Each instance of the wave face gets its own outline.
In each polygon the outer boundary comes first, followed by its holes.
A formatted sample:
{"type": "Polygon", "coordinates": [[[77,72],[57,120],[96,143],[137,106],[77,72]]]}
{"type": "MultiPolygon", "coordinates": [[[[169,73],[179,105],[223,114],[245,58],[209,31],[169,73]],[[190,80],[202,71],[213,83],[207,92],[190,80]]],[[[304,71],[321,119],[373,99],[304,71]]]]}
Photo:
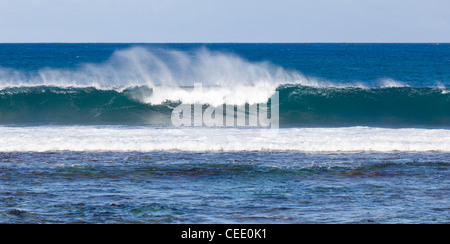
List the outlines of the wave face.
{"type": "MultiPolygon", "coordinates": [[[[280,96],[280,120],[281,126],[332,126],[377,125],[414,126],[418,125],[427,126],[450,126],[450,94],[439,88],[390,87],[386,88],[361,88],[311,87],[296,85],[281,85],[277,90],[280,96]]],[[[0,91],[0,123],[5,124],[171,124],[170,117],[173,109],[182,102],[177,98],[173,98],[173,90],[163,91],[147,87],[128,88],[121,91],[113,90],[100,90],[92,87],[80,88],[40,87],[28,87],[8,88],[0,91]],[[160,97],[158,103],[150,102],[154,96],[160,97]],[[161,96],[158,92],[166,93],[168,97],[161,96]]],[[[185,93],[182,97],[197,97],[192,88],[176,88],[185,93]]],[[[211,92],[215,89],[225,89],[212,87],[211,92]]],[[[265,103],[270,95],[266,94],[265,103]]]]}
{"type": "Polygon", "coordinates": [[[0,123],[5,124],[117,124],[132,124],[143,123],[152,124],[165,123],[170,120],[170,106],[156,105],[141,103],[133,97],[138,96],[142,93],[151,92],[149,89],[131,89],[121,92],[114,90],[99,90],[95,88],[69,88],[47,87],[22,87],[16,88],[3,89],[0,93],[0,123]]]}

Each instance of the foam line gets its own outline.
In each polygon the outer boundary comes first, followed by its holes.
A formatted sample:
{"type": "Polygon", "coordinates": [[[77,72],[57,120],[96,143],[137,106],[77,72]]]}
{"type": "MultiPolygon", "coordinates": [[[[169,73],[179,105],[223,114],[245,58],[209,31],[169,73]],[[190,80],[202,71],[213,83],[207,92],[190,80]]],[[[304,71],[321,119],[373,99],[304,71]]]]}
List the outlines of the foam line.
{"type": "Polygon", "coordinates": [[[140,151],[144,152],[161,151],[223,152],[246,151],[285,151],[318,152],[424,152],[432,151],[450,152],[450,129],[392,129],[368,127],[320,128],[295,128],[274,130],[255,128],[216,128],[202,127],[198,128],[132,127],[125,127],[109,126],[105,127],[89,126],[56,126],[52,127],[0,127],[0,152],[18,152],[29,151],[36,152],[59,151],[140,151]]]}

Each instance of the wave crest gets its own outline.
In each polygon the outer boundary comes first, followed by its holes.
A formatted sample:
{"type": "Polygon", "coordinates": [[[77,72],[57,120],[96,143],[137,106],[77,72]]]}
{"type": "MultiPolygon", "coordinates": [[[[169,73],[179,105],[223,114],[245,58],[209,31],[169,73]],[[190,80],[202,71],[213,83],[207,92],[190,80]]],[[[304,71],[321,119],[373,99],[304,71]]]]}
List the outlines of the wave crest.
{"type": "Polygon", "coordinates": [[[230,103],[242,104],[246,102],[257,103],[266,101],[280,84],[291,83],[306,85],[319,85],[318,81],[307,77],[296,71],[291,71],[267,62],[250,62],[236,55],[219,52],[212,52],[205,48],[187,52],[159,49],[153,51],[141,46],[115,51],[108,61],[99,64],[93,63],[88,63],[75,70],[45,68],[34,72],[27,72],[4,68],[0,68],[0,88],[42,86],[67,88],[72,87],[78,88],[93,87],[99,90],[109,90],[113,89],[120,91],[133,87],[145,86],[156,91],[149,97],[142,98],[142,102],[154,104],[161,104],[169,100],[186,102],[199,101],[195,94],[180,88],[186,86],[193,86],[197,83],[202,83],[206,93],[203,97],[203,102],[211,104],[230,103]],[[216,87],[211,90],[207,87],[216,87]]]}

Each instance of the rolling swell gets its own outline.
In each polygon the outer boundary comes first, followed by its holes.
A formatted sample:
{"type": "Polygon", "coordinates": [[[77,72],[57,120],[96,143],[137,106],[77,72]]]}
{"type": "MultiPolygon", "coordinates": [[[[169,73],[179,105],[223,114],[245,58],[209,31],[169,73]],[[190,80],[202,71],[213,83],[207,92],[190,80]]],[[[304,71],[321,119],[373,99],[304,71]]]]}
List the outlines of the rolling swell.
{"type": "MultiPolygon", "coordinates": [[[[326,87],[315,87],[296,85],[283,85],[276,88],[280,96],[280,125],[297,127],[374,125],[379,126],[433,126],[446,127],[450,125],[450,94],[443,89],[427,87],[390,87],[386,88],[326,87]]],[[[121,90],[102,90],[91,87],[79,88],[70,88],[38,86],[36,87],[27,87],[5,88],[0,91],[0,123],[5,125],[42,124],[159,124],[169,125],[171,112],[180,103],[177,101],[167,101],[160,104],[145,103],[146,98],[153,96],[153,89],[145,87],[138,87],[121,90]]]]}
{"type": "Polygon", "coordinates": [[[423,87],[398,87],[372,88],[368,89],[351,87],[343,88],[330,87],[322,88],[286,85],[279,88],[280,96],[280,123],[287,125],[326,126],[367,125],[420,126],[450,126],[450,94],[441,88],[423,87]]]}

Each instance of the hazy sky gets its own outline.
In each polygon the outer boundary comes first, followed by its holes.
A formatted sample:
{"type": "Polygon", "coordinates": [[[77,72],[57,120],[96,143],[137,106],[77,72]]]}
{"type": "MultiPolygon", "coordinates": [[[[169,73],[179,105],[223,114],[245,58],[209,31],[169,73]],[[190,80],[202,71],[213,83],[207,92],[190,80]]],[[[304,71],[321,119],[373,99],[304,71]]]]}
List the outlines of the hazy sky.
{"type": "Polygon", "coordinates": [[[450,0],[262,0],[0,0],[0,42],[450,42],[450,0]]]}

